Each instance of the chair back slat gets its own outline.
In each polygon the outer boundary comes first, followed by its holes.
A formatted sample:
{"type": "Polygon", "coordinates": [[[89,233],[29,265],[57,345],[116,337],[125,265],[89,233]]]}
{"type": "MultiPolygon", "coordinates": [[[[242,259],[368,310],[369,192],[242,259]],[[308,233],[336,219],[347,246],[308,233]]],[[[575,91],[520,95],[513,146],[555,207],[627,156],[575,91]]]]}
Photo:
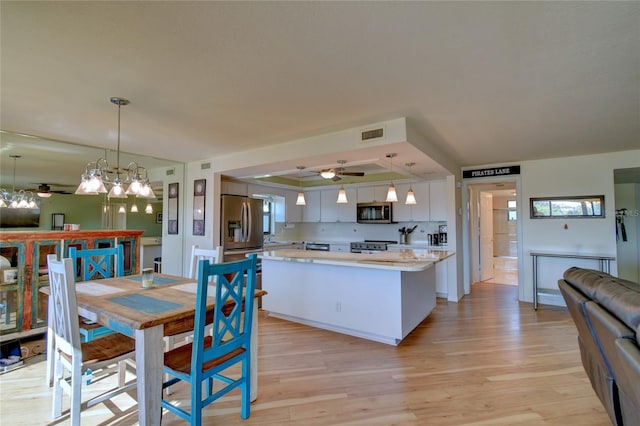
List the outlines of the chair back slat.
{"type": "Polygon", "coordinates": [[[219,246],[214,249],[202,249],[197,245],[193,245],[192,248],[191,259],[189,273],[189,278],[197,278],[198,267],[199,261],[204,260],[208,260],[210,264],[216,264],[222,262],[222,248],[223,247],[219,246]]]}
{"type": "MultiPolygon", "coordinates": [[[[246,260],[215,264],[210,264],[208,260],[199,261],[198,276],[197,305],[195,318],[194,341],[194,349],[192,355],[192,366],[201,365],[206,362],[237,348],[242,347],[249,351],[251,331],[256,276],[257,254],[251,254],[246,260]],[[208,291],[212,286],[208,285],[211,276],[215,277],[215,305],[213,315],[213,343],[209,348],[204,348],[207,296],[208,291]]],[[[201,372],[203,368],[193,368],[191,372],[201,372]]]]}
{"type": "Polygon", "coordinates": [[[47,255],[47,260],[49,276],[50,295],[53,305],[52,316],[53,321],[52,328],[55,338],[55,347],[69,355],[74,355],[81,354],[81,344],[78,320],[78,312],[76,296],[73,263],[69,257],[58,261],[55,254],[47,255]]]}
{"type": "Polygon", "coordinates": [[[115,247],[88,249],[80,250],[74,247],[69,247],[69,256],[73,261],[74,271],[78,264],[78,259],[80,259],[80,271],[76,270],[74,277],[80,280],[84,281],[123,276],[124,274],[124,257],[122,244],[115,247]]]}

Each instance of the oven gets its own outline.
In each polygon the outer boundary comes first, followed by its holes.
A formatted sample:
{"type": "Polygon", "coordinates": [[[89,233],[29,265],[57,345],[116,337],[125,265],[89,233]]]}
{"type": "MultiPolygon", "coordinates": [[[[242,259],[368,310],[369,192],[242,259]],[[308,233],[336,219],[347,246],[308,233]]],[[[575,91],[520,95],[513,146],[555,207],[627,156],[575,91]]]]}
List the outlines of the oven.
{"type": "Polygon", "coordinates": [[[374,240],[365,240],[361,242],[352,242],[350,245],[350,249],[351,253],[363,253],[367,254],[375,253],[387,250],[387,244],[396,244],[396,241],[374,240]]]}

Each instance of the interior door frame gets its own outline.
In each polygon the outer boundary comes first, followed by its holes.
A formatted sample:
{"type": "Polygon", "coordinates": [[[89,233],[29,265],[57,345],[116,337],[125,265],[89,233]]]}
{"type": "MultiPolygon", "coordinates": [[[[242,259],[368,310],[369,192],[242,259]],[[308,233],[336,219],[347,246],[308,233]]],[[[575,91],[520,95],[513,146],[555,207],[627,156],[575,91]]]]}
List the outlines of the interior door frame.
{"type": "Polygon", "coordinates": [[[469,294],[471,290],[474,274],[473,270],[474,262],[477,262],[477,250],[473,251],[474,243],[472,229],[472,221],[477,221],[477,207],[472,205],[476,200],[477,197],[473,196],[473,192],[478,193],[482,191],[496,190],[495,185],[501,183],[515,184],[516,197],[517,230],[518,281],[518,297],[520,301],[525,300],[524,289],[524,260],[522,231],[523,215],[523,204],[521,178],[520,175],[511,175],[509,176],[463,179],[462,185],[462,203],[463,207],[462,234],[463,245],[462,250],[463,256],[463,285],[465,294],[469,294]]]}

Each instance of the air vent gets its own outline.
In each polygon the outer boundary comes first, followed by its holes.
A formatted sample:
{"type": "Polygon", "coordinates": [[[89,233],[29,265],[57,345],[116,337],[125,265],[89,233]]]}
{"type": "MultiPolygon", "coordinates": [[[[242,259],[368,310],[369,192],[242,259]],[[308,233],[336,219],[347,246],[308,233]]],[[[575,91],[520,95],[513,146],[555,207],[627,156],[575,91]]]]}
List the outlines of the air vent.
{"type": "Polygon", "coordinates": [[[209,162],[205,162],[207,163],[201,163],[201,170],[204,170],[212,168],[211,167],[211,163],[209,162]]]}
{"type": "Polygon", "coordinates": [[[384,136],[384,129],[382,128],[379,128],[375,129],[363,131],[362,130],[361,136],[361,140],[364,141],[375,139],[383,138],[384,136]]]}
{"type": "Polygon", "coordinates": [[[166,175],[169,176],[174,175],[175,170],[173,169],[169,169],[167,170],[166,171],[166,175]]]}

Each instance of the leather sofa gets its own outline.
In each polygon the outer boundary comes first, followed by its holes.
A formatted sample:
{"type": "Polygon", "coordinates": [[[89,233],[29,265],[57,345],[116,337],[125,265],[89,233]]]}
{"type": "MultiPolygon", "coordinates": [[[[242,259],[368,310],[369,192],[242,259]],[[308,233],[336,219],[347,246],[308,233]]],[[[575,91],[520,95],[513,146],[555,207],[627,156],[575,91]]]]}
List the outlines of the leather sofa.
{"type": "Polygon", "coordinates": [[[640,334],[640,284],[617,278],[603,272],[574,267],[567,270],[558,284],[578,332],[578,342],[583,366],[595,392],[603,404],[611,420],[614,425],[640,425],[640,348],[638,342],[640,334]]]}

